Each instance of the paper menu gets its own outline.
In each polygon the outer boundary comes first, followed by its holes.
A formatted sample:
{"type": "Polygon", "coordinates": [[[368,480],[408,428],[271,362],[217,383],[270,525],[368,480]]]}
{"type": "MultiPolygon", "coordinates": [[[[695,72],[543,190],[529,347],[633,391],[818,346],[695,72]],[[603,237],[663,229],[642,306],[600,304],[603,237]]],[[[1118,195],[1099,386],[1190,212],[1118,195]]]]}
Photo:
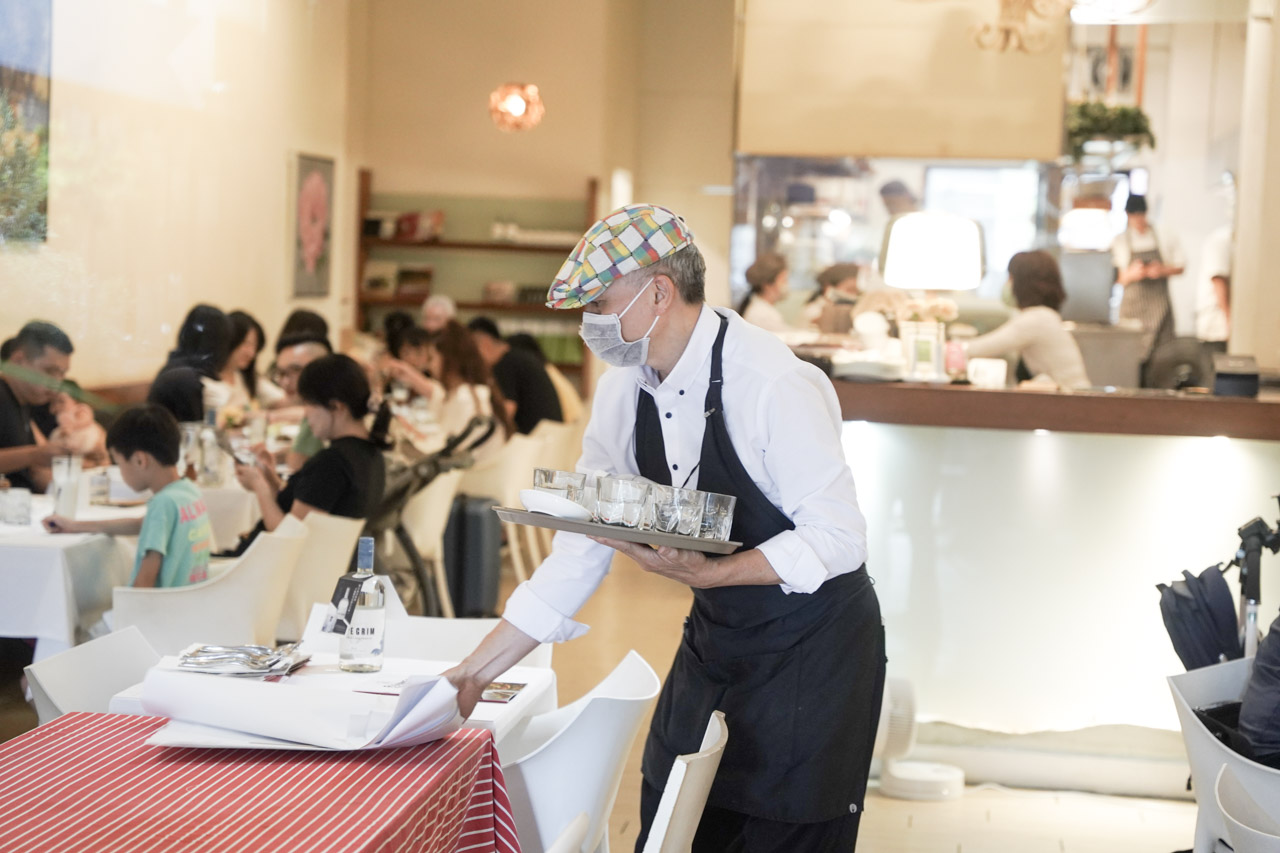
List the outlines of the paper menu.
{"type": "Polygon", "coordinates": [[[272,746],[282,748],[349,750],[404,746],[437,740],[459,728],[462,722],[453,685],[439,676],[409,676],[401,683],[399,696],[367,693],[320,683],[308,684],[306,679],[288,679],[277,683],[218,677],[175,670],[176,658],[167,658],[148,672],[143,684],[141,705],[145,713],[169,717],[178,724],[159,731],[148,743],[193,746],[272,746]],[[200,731],[206,726],[219,731],[200,731]]]}

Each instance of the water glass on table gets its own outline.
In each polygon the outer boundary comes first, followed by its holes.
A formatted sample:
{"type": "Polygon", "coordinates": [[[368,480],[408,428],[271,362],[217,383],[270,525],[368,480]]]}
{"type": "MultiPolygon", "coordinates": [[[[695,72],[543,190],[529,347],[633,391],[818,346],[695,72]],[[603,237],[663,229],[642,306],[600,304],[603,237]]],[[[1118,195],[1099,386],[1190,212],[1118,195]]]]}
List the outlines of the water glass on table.
{"type": "Polygon", "coordinates": [[[0,523],[25,526],[30,525],[32,512],[32,492],[26,488],[11,487],[0,491],[0,523]]]}
{"type": "Polygon", "coordinates": [[[634,528],[639,525],[650,486],[648,482],[627,477],[601,477],[598,482],[597,515],[602,523],[634,528]]]}
{"type": "Polygon", "coordinates": [[[700,522],[699,537],[723,541],[729,541],[731,533],[736,497],[715,493],[704,493],[705,497],[700,522]]]}
{"type": "Polygon", "coordinates": [[[536,468],[534,472],[534,488],[539,491],[546,492],[576,502],[580,502],[586,481],[586,475],[581,473],[545,468],[536,468]]]}
{"type": "Polygon", "coordinates": [[[654,531],[663,533],[695,536],[699,533],[705,502],[705,492],[662,485],[653,485],[650,490],[650,500],[651,512],[648,516],[649,524],[654,531]]]}

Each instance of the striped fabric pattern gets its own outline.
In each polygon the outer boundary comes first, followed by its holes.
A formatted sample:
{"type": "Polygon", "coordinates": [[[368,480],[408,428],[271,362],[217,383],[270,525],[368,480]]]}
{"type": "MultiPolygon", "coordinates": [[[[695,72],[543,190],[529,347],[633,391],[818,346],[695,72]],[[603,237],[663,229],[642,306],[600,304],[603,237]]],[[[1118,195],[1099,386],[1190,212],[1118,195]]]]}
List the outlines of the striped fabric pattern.
{"type": "Polygon", "coordinates": [[[434,743],[407,748],[345,752],[301,752],[241,749],[184,749],[148,746],[143,742],[167,721],[156,717],[72,713],[0,746],[0,845],[11,851],[394,851],[520,851],[491,732],[466,728],[434,743]]]}
{"type": "Polygon", "coordinates": [[[612,282],[629,273],[655,263],[692,242],[693,236],[684,221],[669,209],[654,205],[637,204],[622,207],[597,222],[589,229],[563,264],[548,294],[547,306],[551,308],[578,308],[593,301],[612,282]]]}

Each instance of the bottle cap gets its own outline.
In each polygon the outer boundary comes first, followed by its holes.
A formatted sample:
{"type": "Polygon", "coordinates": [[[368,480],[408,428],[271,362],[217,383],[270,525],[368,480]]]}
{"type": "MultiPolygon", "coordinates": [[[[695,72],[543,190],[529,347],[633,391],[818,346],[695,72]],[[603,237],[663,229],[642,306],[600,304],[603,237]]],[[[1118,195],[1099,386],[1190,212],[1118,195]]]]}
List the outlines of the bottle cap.
{"type": "Polygon", "coordinates": [[[357,567],[363,569],[372,569],[374,564],[374,537],[366,537],[359,538],[357,550],[357,567]]]}

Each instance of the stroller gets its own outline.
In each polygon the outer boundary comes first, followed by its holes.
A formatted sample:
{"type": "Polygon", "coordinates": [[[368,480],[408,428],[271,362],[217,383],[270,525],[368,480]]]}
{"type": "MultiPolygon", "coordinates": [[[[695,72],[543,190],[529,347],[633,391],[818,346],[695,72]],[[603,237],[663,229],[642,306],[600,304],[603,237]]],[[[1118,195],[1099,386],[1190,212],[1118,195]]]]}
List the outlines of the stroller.
{"type": "Polygon", "coordinates": [[[1228,660],[1255,656],[1258,639],[1258,610],[1260,598],[1260,565],[1263,548],[1280,553],[1280,529],[1272,530],[1259,516],[1238,529],[1241,544],[1235,555],[1226,565],[1220,564],[1208,567],[1198,575],[1184,570],[1182,580],[1157,585],[1163,619],[1176,652],[1187,669],[1191,670],[1228,660]],[[1233,567],[1239,567],[1241,591],[1239,603],[1235,604],[1223,575],[1233,567]]]}
{"type": "MultiPolygon", "coordinates": [[[[416,592],[420,598],[425,615],[436,616],[444,612],[426,565],[403,522],[403,512],[410,499],[442,473],[460,468],[469,468],[472,463],[471,451],[485,442],[498,427],[496,419],[486,416],[477,416],[459,433],[449,438],[442,449],[410,463],[389,463],[382,500],[366,525],[364,535],[375,538],[375,571],[398,580],[386,552],[387,534],[391,534],[409,562],[412,573],[410,593],[416,592]]],[[[401,590],[402,597],[408,600],[413,597],[401,590]]],[[[435,571],[444,571],[444,567],[436,566],[435,571]]]]}

